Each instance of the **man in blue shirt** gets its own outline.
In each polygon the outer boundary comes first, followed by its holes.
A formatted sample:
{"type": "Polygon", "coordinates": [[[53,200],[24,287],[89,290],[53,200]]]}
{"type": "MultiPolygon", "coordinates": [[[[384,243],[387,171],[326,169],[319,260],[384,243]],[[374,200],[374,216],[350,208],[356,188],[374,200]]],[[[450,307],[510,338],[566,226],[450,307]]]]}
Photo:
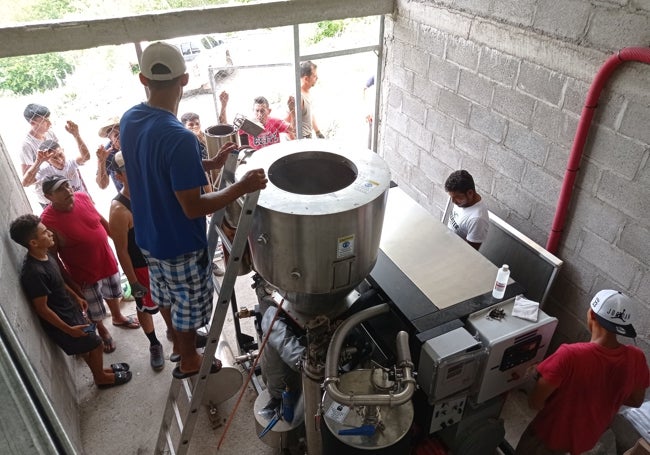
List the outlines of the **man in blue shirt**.
{"type": "MultiPolygon", "coordinates": [[[[219,192],[204,193],[202,189],[207,183],[205,172],[222,167],[230,153],[238,147],[233,143],[226,143],[214,158],[202,161],[196,137],[177,118],[178,105],[189,79],[182,54],[174,47],[158,41],[146,48],[142,55],[140,81],[149,91],[148,101],[134,106],[123,115],[120,124],[120,138],[129,186],[137,242],[146,258],[149,266],[152,298],[159,304],[161,312],[169,312],[174,328],[175,351],[180,353],[181,359],[173,374],[177,379],[197,374],[203,358],[195,350],[196,329],[208,323],[212,312],[213,289],[211,275],[212,262],[208,255],[205,217],[248,193],[265,188],[267,180],[263,169],[251,170],[238,182],[219,192]]],[[[211,371],[216,373],[221,366],[217,361],[211,371]]]]}

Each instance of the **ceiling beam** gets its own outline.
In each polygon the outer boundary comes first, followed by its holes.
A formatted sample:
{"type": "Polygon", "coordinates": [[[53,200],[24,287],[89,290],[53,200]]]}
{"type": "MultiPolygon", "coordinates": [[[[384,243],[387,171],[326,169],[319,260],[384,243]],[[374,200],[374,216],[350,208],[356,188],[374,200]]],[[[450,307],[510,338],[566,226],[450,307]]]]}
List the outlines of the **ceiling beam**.
{"type": "Polygon", "coordinates": [[[124,17],[78,21],[57,21],[0,28],[0,57],[5,57],[94,48],[100,46],[167,39],[186,35],[220,33],[316,22],[320,21],[389,14],[394,11],[394,0],[283,0],[262,3],[177,10],[124,17]]]}

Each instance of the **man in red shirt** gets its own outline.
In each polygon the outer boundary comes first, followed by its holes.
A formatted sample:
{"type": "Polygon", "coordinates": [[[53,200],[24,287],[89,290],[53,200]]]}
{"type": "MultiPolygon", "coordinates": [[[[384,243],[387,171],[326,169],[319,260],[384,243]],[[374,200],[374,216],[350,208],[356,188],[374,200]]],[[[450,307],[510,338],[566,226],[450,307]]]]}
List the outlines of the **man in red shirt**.
{"type": "Polygon", "coordinates": [[[645,357],[642,351],[636,347],[619,343],[616,334],[634,339],[636,333],[632,324],[635,319],[634,302],[622,293],[612,290],[604,290],[597,293],[591,302],[587,315],[588,327],[591,333],[591,340],[587,343],[564,344],[537,367],[539,378],[528,399],[530,407],[539,411],[522,436],[516,450],[515,455],[556,455],[568,453],[578,455],[593,448],[622,405],[640,407],[644,399],[645,391],[650,384],[650,375],[645,357]]]}
{"type": "Polygon", "coordinates": [[[131,317],[126,317],[120,312],[121,286],[117,262],[108,242],[109,224],[97,211],[88,195],[81,192],[74,193],[65,177],[55,175],[45,179],[42,186],[43,193],[50,202],[41,216],[43,224],[54,234],[55,242],[52,253],[59,258],[74,282],[79,285],[79,292],[88,303],[88,314],[90,319],[97,324],[98,332],[104,343],[104,352],[109,353],[115,351],[115,344],[103,322],[106,312],[103,300],[107,303],[111,311],[113,325],[139,329],[139,323],[131,317]]]}
{"type": "MultiPolygon", "coordinates": [[[[268,100],[264,96],[259,96],[254,99],[254,104],[253,108],[256,120],[264,127],[264,131],[256,136],[251,135],[241,130],[239,135],[247,137],[249,147],[253,149],[258,150],[263,147],[280,142],[280,134],[285,132],[290,140],[295,139],[295,129],[287,122],[277,118],[269,117],[271,110],[268,100]]],[[[222,92],[220,98],[222,105],[220,118],[220,122],[227,123],[227,118],[225,113],[229,97],[228,92],[222,92]]]]}

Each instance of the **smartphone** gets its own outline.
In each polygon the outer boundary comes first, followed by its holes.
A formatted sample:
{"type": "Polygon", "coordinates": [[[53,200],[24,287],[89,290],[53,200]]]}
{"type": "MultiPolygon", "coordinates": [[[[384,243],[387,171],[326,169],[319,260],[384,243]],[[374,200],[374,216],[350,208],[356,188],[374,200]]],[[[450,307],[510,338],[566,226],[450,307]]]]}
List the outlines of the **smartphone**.
{"type": "Polygon", "coordinates": [[[96,329],[96,323],[89,323],[91,324],[82,329],[85,333],[94,333],[96,329]]]}

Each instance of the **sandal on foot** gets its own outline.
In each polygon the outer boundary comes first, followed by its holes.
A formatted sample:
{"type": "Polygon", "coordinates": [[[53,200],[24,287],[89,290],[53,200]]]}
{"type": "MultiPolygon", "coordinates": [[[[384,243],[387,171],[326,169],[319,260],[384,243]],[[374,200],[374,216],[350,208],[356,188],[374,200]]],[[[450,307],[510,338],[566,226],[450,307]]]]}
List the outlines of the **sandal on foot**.
{"type": "Polygon", "coordinates": [[[132,316],[134,315],[128,315],[125,320],[121,322],[116,322],[114,321],[112,322],[113,326],[131,329],[136,329],[140,328],[140,323],[132,316]]]}
{"type": "Polygon", "coordinates": [[[119,371],[114,373],[115,379],[113,383],[107,384],[97,384],[98,389],[103,389],[110,388],[115,386],[124,384],[130,381],[132,377],[132,373],[129,371],[119,371]]]}
{"type": "Polygon", "coordinates": [[[110,365],[111,370],[112,368],[113,373],[116,373],[121,371],[125,372],[130,370],[130,367],[128,363],[121,362],[123,363],[115,363],[110,365]]]}
{"type": "MultiPolygon", "coordinates": [[[[184,379],[190,377],[199,373],[199,370],[192,372],[182,372],[180,369],[180,365],[176,366],[172,373],[173,377],[177,379],[184,379]]],[[[215,359],[212,364],[209,374],[217,373],[222,369],[222,365],[221,360],[215,359]]]]}
{"type": "Polygon", "coordinates": [[[116,346],[112,337],[107,337],[109,338],[102,338],[103,346],[103,352],[107,354],[110,353],[114,352],[116,350],[116,346]]]}

